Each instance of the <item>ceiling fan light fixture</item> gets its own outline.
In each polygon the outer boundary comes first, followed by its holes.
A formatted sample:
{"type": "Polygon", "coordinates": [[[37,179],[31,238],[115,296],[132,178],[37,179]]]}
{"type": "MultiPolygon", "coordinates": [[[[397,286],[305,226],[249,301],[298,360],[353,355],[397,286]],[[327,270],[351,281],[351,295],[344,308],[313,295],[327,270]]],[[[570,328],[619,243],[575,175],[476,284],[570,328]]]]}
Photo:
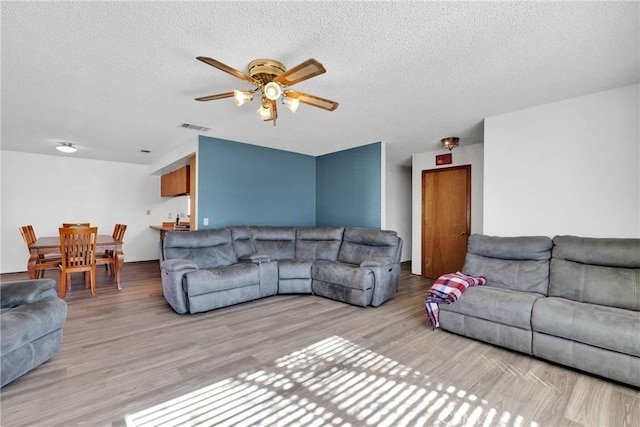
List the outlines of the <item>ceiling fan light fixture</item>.
{"type": "Polygon", "coordinates": [[[56,147],[57,150],[64,153],[73,153],[77,151],[77,149],[72,143],[66,142],[60,142],[56,147]]]}
{"type": "Polygon", "coordinates": [[[275,82],[270,82],[265,85],[264,84],[263,92],[265,97],[269,100],[273,101],[278,99],[282,94],[282,90],[279,84],[275,82]]]}
{"type": "Polygon", "coordinates": [[[234,99],[237,106],[240,106],[248,102],[252,101],[253,97],[253,93],[252,91],[244,90],[234,90],[234,99]]]}
{"type": "Polygon", "coordinates": [[[258,108],[257,112],[258,116],[264,121],[273,119],[273,113],[270,105],[268,104],[264,104],[264,103],[258,108]]]}
{"type": "Polygon", "coordinates": [[[209,101],[233,97],[238,106],[252,100],[256,93],[260,91],[261,104],[257,111],[258,116],[265,121],[272,121],[275,127],[278,116],[277,103],[279,99],[291,112],[296,112],[300,103],[333,112],[338,106],[337,102],[302,92],[287,90],[288,87],[324,73],[326,69],[316,60],[311,58],[289,69],[279,62],[271,59],[258,59],[249,63],[249,75],[212,58],[201,56],[195,58],[217,69],[255,86],[254,90],[232,91],[194,98],[198,101],[209,101]]]}
{"type": "Polygon", "coordinates": [[[299,106],[299,100],[296,98],[290,98],[285,96],[283,99],[283,103],[292,113],[296,112],[299,106]]]}

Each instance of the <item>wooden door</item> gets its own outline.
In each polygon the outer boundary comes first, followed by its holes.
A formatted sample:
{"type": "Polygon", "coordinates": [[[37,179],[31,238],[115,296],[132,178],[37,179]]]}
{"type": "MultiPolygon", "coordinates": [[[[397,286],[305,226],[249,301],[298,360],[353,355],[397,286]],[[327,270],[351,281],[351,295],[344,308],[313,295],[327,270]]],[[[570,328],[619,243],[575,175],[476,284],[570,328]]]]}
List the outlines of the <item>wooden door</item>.
{"type": "Polygon", "coordinates": [[[422,276],[435,279],[443,274],[455,272],[462,269],[466,253],[468,237],[470,230],[471,200],[471,165],[423,171],[422,178],[422,276]]]}

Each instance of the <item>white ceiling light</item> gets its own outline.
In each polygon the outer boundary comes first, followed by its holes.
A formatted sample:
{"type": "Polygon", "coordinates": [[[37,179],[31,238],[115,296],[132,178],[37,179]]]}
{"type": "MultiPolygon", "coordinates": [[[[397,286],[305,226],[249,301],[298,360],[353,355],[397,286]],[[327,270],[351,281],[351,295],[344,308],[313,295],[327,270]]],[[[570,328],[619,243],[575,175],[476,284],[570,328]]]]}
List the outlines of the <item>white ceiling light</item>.
{"type": "Polygon", "coordinates": [[[73,153],[77,151],[77,149],[72,143],[66,142],[60,142],[56,147],[57,150],[64,153],[73,153]]]}
{"type": "Polygon", "coordinates": [[[265,121],[274,119],[273,118],[273,113],[271,108],[271,104],[264,103],[258,108],[257,113],[260,118],[265,121]]]}
{"type": "Polygon", "coordinates": [[[286,91],[285,93],[285,97],[283,97],[283,103],[292,113],[296,112],[299,106],[299,99],[286,96],[286,91]]]}
{"type": "Polygon", "coordinates": [[[266,84],[263,89],[264,93],[264,96],[268,99],[273,101],[278,99],[282,93],[282,89],[278,83],[272,81],[266,84]]]}
{"type": "Polygon", "coordinates": [[[252,91],[242,90],[234,90],[234,99],[236,103],[237,106],[240,106],[250,101],[252,101],[253,97],[253,93],[252,91]]]}

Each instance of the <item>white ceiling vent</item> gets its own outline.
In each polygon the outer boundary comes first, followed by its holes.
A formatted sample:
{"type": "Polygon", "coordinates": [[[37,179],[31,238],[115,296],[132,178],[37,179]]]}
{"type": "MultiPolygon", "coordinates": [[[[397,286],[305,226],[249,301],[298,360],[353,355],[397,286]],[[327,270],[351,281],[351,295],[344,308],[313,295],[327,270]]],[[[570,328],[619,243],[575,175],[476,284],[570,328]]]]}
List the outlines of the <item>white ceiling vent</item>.
{"type": "Polygon", "coordinates": [[[199,131],[203,131],[205,132],[210,130],[210,128],[202,126],[186,123],[182,123],[179,127],[191,129],[199,131]]]}

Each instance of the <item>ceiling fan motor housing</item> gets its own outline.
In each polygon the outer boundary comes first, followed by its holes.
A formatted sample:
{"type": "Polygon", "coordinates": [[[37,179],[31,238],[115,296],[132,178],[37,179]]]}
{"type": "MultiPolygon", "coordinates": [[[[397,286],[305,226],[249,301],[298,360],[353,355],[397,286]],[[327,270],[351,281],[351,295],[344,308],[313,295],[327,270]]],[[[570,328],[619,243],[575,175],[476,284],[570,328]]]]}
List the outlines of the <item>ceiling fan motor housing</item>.
{"type": "Polygon", "coordinates": [[[250,62],[248,68],[250,76],[266,85],[278,76],[282,74],[286,71],[286,67],[281,63],[277,61],[269,59],[258,59],[250,62]]]}

